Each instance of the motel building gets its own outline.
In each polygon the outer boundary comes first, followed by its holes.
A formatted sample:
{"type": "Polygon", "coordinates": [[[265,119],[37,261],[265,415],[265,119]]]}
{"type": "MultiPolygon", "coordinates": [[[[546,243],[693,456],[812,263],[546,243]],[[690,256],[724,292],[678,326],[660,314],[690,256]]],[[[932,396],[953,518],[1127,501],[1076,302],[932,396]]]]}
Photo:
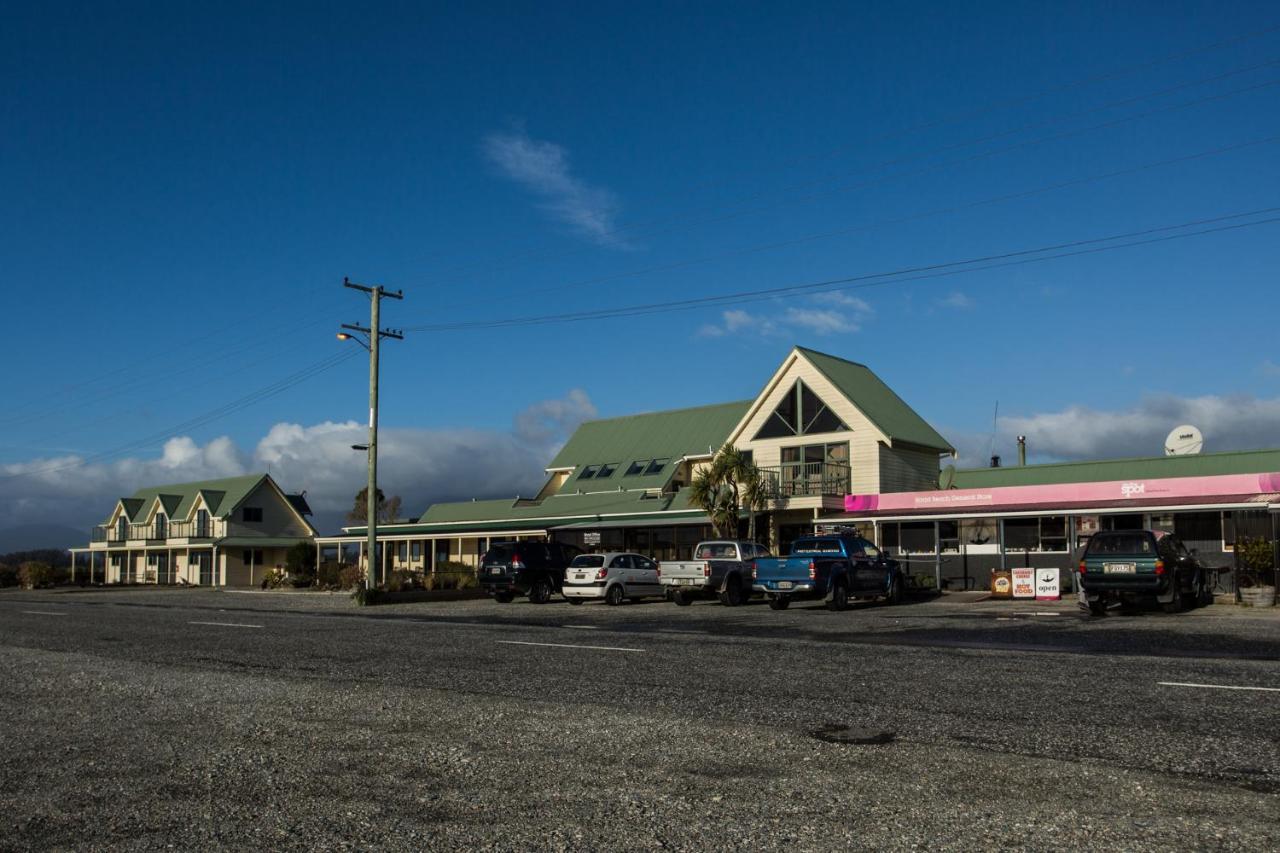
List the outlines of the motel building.
{"type": "MultiPolygon", "coordinates": [[[[491,542],[516,540],[561,541],[592,551],[630,550],[663,560],[691,558],[694,544],[713,535],[706,513],[689,503],[689,482],[723,444],[732,443],[751,457],[765,477],[770,501],[756,519],[757,538],[777,553],[786,553],[792,540],[815,531],[852,526],[908,563],[911,575],[923,575],[950,589],[986,588],[992,569],[1016,567],[1059,568],[1069,580],[1076,550],[1097,530],[1152,527],[1174,531],[1210,565],[1230,565],[1237,536],[1275,537],[1280,501],[1280,450],[942,471],[942,458],[955,454],[952,446],[866,365],[795,346],[752,400],[584,422],[545,469],[546,479],[535,495],[434,504],[416,521],[378,526],[378,577],[393,569],[427,573],[447,561],[476,566],[491,542]]],[[[365,564],[365,527],[346,527],[340,535],[316,537],[320,560],[365,564]]]]}
{"type": "Polygon", "coordinates": [[[223,586],[251,586],[261,581],[264,571],[284,565],[286,550],[300,542],[312,542],[316,532],[307,518],[311,512],[303,494],[286,494],[267,473],[230,478],[148,487],[119,499],[105,521],[92,530],[88,547],[71,549],[73,580],[87,577],[91,583],[223,586]]]}

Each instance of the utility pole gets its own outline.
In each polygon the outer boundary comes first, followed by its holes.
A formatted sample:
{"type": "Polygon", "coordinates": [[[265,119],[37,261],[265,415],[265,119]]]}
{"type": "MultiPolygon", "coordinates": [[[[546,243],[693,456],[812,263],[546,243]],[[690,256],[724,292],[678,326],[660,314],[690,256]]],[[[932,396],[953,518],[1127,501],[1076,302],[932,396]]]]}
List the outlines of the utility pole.
{"type": "Polygon", "coordinates": [[[376,585],[377,474],[378,385],[379,381],[379,340],[384,337],[403,340],[402,331],[380,328],[380,302],[383,297],[403,300],[402,291],[391,292],[380,286],[371,287],[357,284],[344,277],[344,287],[360,291],[369,295],[371,304],[371,316],[369,328],[353,324],[342,324],[342,328],[367,335],[367,344],[349,334],[340,332],[338,336],[341,340],[353,339],[366,346],[370,354],[369,391],[369,437],[367,446],[353,445],[353,449],[366,449],[368,461],[367,506],[367,567],[365,585],[371,591],[376,585]]]}

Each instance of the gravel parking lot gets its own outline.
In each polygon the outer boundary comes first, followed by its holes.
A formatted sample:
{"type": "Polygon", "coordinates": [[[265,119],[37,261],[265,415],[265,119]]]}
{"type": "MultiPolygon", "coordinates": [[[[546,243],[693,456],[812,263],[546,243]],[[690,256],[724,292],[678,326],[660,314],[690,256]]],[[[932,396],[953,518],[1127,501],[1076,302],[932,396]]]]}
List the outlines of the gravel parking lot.
{"type": "Polygon", "coordinates": [[[448,602],[357,610],[345,597],[168,590],[0,593],[0,706],[10,724],[0,764],[0,843],[5,849],[215,847],[500,849],[1167,848],[1276,849],[1280,842],[1280,614],[1213,607],[1175,616],[1153,613],[1091,619],[1069,603],[1042,605],[944,599],[889,608],[862,605],[845,614],[800,606],[778,614],[763,606],[637,604],[620,607],[448,602]]]}

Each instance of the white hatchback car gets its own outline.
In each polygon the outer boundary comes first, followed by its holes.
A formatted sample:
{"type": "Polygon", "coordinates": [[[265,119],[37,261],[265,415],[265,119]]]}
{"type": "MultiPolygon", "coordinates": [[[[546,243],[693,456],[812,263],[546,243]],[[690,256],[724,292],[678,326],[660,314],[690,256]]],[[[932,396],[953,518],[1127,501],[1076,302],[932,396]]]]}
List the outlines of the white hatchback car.
{"type": "Polygon", "coordinates": [[[639,554],[631,553],[610,552],[602,554],[584,554],[576,556],[566,570],[562,591],[568,602],[576,605],[590,599],[602,599],[610,605],[619,605],[625,600],[634,600],[645,597],[662,597],[666,594],[660,582],[660,572],[656,561],[639,554]]]}

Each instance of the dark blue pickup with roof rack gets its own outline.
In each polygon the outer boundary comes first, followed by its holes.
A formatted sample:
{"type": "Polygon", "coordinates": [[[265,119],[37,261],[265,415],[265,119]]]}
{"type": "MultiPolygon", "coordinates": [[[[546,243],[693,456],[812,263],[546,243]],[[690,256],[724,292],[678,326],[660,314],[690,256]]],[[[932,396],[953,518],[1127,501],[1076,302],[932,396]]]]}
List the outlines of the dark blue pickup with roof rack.
{"type": "Polygon", "coordinates": [[[790,556],[777,558],[758,558],[752,561],[752,589],[766,595],[771,609],[785,610],[793,600],[824,600],[831,610],[844,610],[851,599],[883,598],[888,604],[901,601],[904,580],[898,563],[868,540],[853,534],[802,537],[793,543],[790,556]]]}

